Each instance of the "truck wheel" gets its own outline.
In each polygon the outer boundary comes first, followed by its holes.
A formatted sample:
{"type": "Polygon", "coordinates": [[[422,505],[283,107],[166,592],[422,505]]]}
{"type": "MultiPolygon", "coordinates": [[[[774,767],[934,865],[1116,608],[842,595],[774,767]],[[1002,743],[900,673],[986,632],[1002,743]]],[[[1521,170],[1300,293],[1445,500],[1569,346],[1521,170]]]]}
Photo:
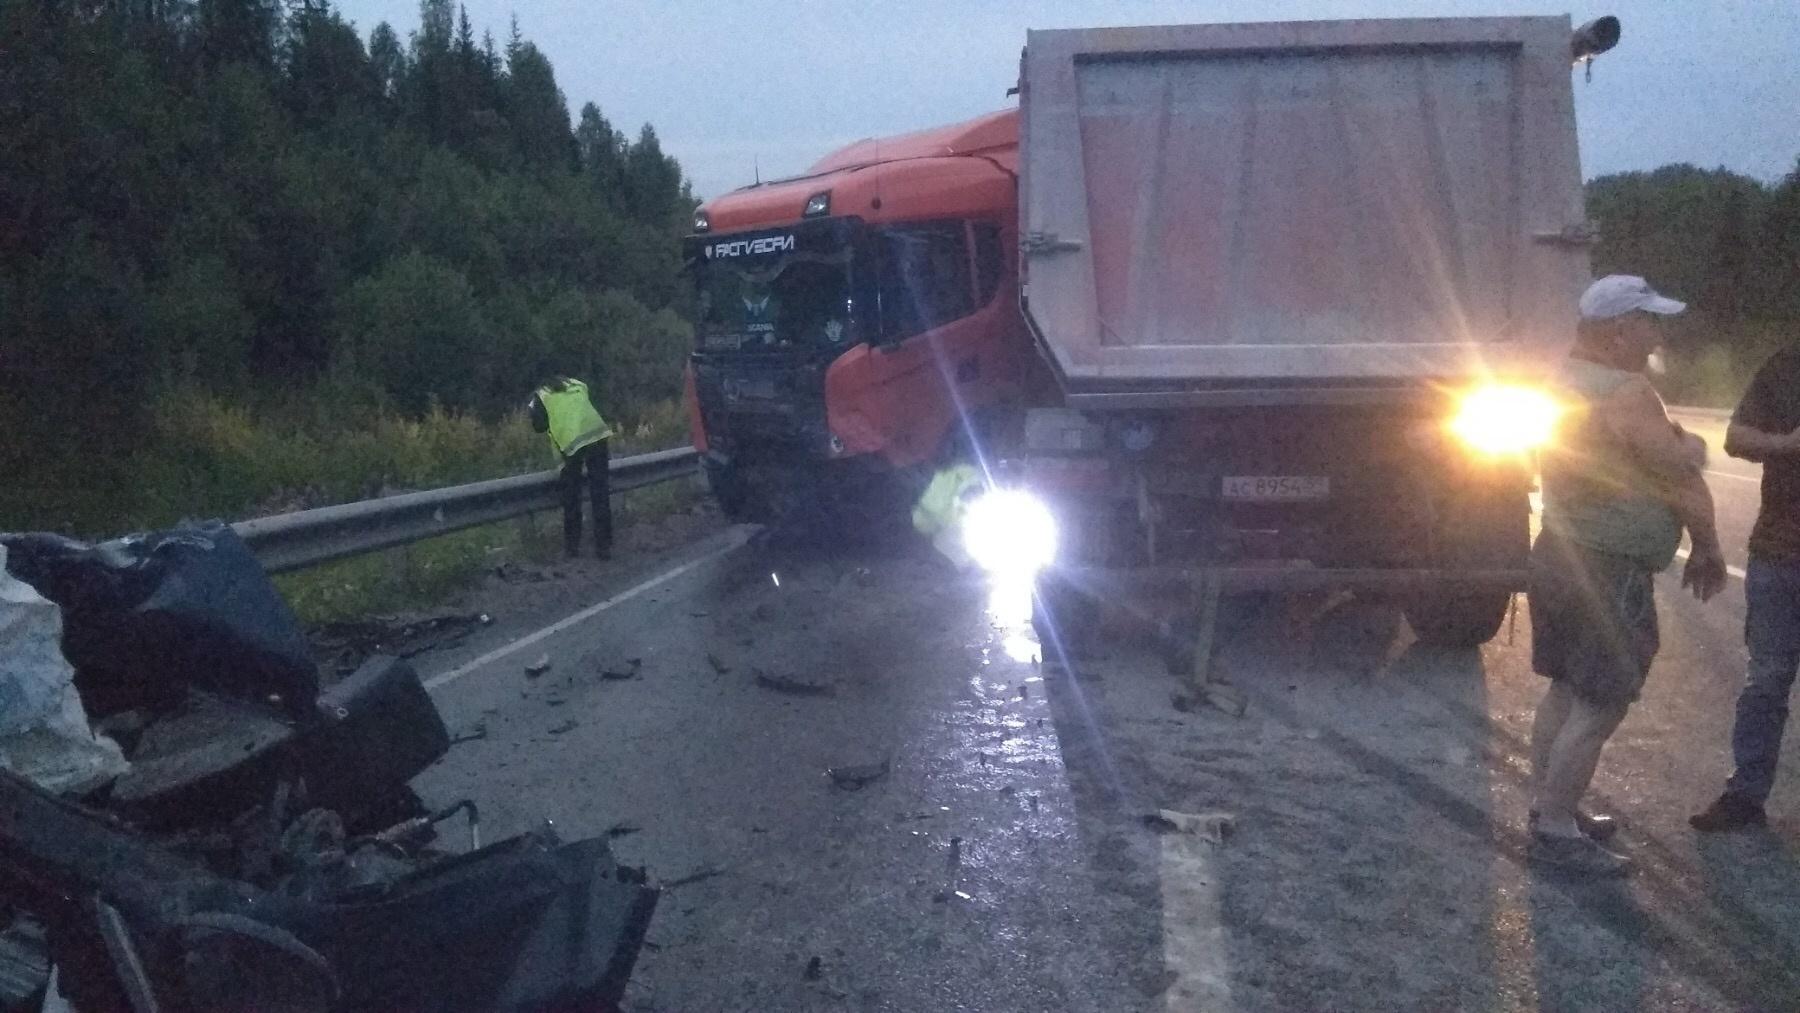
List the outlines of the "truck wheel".
{"type": "Polygon", "coordinates": [[[1420,594],[1404,605],[1405,615],[1419,641],[1429,646],[1456,650],[1476,648],[1492,639],[1504,621],[1512,595],[1503,591],[1480,591],[1430,597],[1420,594]]]}
{"type": "Polygon", "coordinates": [[[713,497],[728,520],[738,523],[754,520],[757,511],[753,509],[753,494],[749,485],[733,466],[708,462],[703,464],[703,471],[713,497]]]}
{"type": "MultiPolygon", "coordinates": [[[[1524,569],[1529,557],[1529,501],[1522,485],[1469,491],[1453,500],[1442,519],[1438,539],[1440,568],[1451,570],[1524,569]]],[[[1502,590],[1446,591],[1428,588],[1409,596],[1402,607],[1418,640],[1430,646],[1449,649],[1472,649],[1494,638],[1503,623],[1514,592],[1502,590]]]]}
{"type": "Polygon", "coordinates": [[[1092,598],[1052,576],[1044,576],[1038,581],[1033,592],[1031,622],[1040,645],[1042,656],[1047,663],[1060,663],[1059,649],[1072,660],[1086,656],[1098,630],[1099,604],[1092,598]]]}

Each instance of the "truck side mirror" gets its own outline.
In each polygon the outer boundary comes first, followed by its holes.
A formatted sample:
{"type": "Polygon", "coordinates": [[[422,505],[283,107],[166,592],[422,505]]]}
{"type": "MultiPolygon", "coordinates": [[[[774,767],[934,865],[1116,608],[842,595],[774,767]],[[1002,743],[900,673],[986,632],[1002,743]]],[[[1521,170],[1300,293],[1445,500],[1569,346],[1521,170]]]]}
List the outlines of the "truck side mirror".
{"type": "Polygon", "coordinates": [[[1604,16],[1586,23],[1575,30],[1571,40],[1572,60],[1577,63],[1591,59],[1614,48],[1620,40],[1622,28],[1618,17],[1604,16]]]}

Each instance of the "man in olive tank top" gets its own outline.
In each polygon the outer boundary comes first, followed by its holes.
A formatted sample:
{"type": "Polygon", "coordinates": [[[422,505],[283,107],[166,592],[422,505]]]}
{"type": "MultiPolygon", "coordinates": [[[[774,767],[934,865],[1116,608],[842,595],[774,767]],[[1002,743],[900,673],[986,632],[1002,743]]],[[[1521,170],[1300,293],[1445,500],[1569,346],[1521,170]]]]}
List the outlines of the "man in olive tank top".
{"type": "Polygon", "coordinates": [[[1613,821],[1578,810],[1604,746],[1639,695],[1659,644],[1652,577],[1672,563],[1685,528],[1693,543],[1682,580],[1703,602],[1724,587],[1725,570],[1714,523],[1712,499],[1703,478],[1706,444],[1671,421],[1647,374],[1651,355],[1661,343],[1657,317],[1682,312],[1686,304],[1657,295],[1641,277],[1612,275],[1595,282],[1581,298],[1578,342],[1555,379],[1565,411],[1553,447],[1543,459],[1543,527],[1533,550],[1529,601],[1533,632],[1532,667],[1552,683],[1536,713],[1532,733],[1534,803],[1530,856],[1534,864],[1590,875],[1623,875],[1630,861],[1601,845],[1617,829],[1613,821]]]}

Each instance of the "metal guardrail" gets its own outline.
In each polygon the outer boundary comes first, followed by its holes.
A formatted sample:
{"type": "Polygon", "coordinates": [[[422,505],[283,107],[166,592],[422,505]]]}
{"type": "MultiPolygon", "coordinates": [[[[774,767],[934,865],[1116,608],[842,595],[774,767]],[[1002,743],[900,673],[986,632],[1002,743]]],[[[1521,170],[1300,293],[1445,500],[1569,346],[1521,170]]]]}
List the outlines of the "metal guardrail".
{"type": "MultiPolygon", "coordinates": [[[[270,516],[232,524],[270,574],[287,572],[543,510],[560,509],[560,472],[553,470],[270,516]]],[[[699,454],[689,447],[615,459],[610,462],[611,490],[617,493],[691,475],[697,470],[699,454]]]]}

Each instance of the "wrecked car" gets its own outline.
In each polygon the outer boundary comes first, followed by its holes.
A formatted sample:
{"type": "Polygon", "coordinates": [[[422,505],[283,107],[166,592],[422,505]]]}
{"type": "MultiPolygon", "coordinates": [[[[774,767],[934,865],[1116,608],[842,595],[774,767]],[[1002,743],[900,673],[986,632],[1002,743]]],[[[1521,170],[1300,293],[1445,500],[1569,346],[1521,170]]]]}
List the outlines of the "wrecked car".
{"type": "Polygon", "coordinates": [[[79,1009],[613,1008],[624,991],[658,896],[640,871],[618,866],[603,839],[562,842],[549,827],[483,846],[472,800],[428,812],[407,783],[447,752],[448,731],[413,667],[401,659],[375,656],[329,686],[322,683],[305,633],[244,543],[225,525],[207,524],[93,544],[41,533],[0,537],[0,1009],[38,1009],[52,996],[79,1009]],[[437,830],[462,816],[468,824],[467,845],[446,845],[437,830]]]}

